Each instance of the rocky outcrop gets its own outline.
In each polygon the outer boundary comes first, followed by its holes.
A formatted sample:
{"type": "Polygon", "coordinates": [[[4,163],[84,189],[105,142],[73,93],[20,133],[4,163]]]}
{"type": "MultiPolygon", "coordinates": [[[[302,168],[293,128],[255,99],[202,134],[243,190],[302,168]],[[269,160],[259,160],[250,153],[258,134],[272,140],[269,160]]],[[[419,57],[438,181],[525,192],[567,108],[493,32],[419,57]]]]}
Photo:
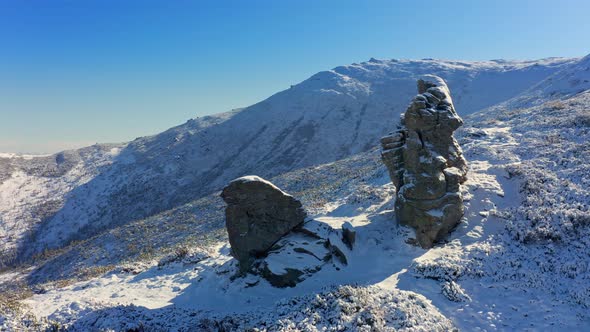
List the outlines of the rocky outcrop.
{"type": "Polygon", "coordinates": [[[256,258],[266,254],[273,245],[297,226],[302,224],[306,218],[306,214],[300,202],[284,192],[271,183],[257,176],[246,176],[234,180],[222,191],[221,196],[227,204],[226,213],[226,225],[232,254],[239,262],[240,270],[243,274],[249,269],[256,258]]]}
{"type": "Polygon", "coordinates": [[[341,232],[322,222],[314,220],[308,220],[302,226],[297,228],[281,239],[271,248],[266,256],[257,260],[252,271],[262,276],[272,285],[276,287],[293,287],[304,280],[309,276],[319,271],[327,265],[338,270],[347,265],[350,250],[343,241],[341,232]]]}
{"type": "Polygon", "coordinates": [[[232,255],[238,260],[240,276],[249,273],[263,277],[274,287],[292,287],[328,264],[337,269],[347,265],[347,258],[354,243],[355,231],[351,224],[344,225],[342,231],[337,230],[325,223],[307,218],[300,202],[284,192],[268,181],[256,176],[247,176],[232,181],[222,192],[221,196],[227,204],[226,213],[226,224],[232,255]]]}
{"type": "Polygon", "coordinates": [[[463,213],[463,202],[459,185],[466,180],[467,165],[460,148],[452,133],[463,124],[463,120],[456,114],[449,90],[445,82],[437,76],[428,75],[418,81],[418,94],[411,103],[402,118],[398,130],[381,139],[383,161],[388,169],[392,182],[396,186],[397,194],[395,208],[398,221],[402,224],[408,225],[416,229],[416,239],[423,248],[431,248],[434,242],[441,240],[459,223],[463,213]]]}

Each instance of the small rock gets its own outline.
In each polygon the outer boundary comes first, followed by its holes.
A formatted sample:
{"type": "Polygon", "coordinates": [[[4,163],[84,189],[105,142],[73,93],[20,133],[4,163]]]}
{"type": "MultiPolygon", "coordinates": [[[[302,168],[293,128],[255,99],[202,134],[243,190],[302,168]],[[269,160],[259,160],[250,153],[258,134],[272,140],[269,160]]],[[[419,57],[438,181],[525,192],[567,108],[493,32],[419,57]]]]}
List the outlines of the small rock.
{"type": "Polygon", "coordinates": [[[350,222],[345,222],[342,226],[342,239],[345,244],[351,249],[353,248],[356,238],[356,231],[350,222]]]}
{"type": "Polygon", "coordinates": [[[466,302],[471,301],[471,299],[460,286],[460,285],[453,281],[442,282],[441,288],[442,294],[449,300],[455,302],[466,302]]]}
{"type": "Polygon", "coordinates": [[[329,235],[328,241],[329,247],[335,257],[338,258],[339,262],[344,265],[348,265],[348,255],[350,251],[349,247],[346,245],[342,239],[342,236],[339,236],[337,232],[334,232],[329,235]]]}

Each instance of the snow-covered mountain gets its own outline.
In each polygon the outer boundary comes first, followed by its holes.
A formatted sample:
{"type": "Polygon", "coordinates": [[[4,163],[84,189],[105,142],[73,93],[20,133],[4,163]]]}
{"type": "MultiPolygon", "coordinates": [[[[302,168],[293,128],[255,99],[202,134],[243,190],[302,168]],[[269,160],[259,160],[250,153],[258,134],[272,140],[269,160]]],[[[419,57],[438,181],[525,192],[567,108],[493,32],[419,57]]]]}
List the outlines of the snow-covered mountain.
{"type": "Polygon", "coordinates": [[[507,108],[519,108],[542,103],[550,99],[561,99],[572,96],[590,89],[590,54],[569,65],[533,85],[525,91],[513,98],[508,99],[504,102],[497,105],[507,108]]]}
{"type": "Polygon", "coordinates": [[[306,80],[259,103],[241,110],[195,119],[157,135],[143,138],[122,145],[98,145],[77,151],[70,151],[42,158],[0,158],[0,163],[6,165],[0,175],[0,241],[5,261],[15,257],[26,258],[45,249],[57,248],[70,241],[84,239],[108,227],[147,217],[190,201],[219,189],[231,179],[248,174],[257,174],[268,177],[304,167],[335,161],[373,148],[377,139],[391,130],[415,90],[415,79],[424,74],[436,74],[448,81],[459,113],[465,115],[511,98],[551,75],[578,64],[578,59],[551,58],[537,61],[502,61],[471,62],[428,60],[371,60],[364,63],[338,67],[315,75],[306,80]]]}
{"type": "Polygon", "coordinates": [[[23,258],[41,252],[33,261],[0,273],[0,328],[45,328],[60,325],[76,330],[245,330],[254,326],[266,330],[449,330],[456,327],[466,330],[556,329],[583,330],[590,325],[590,251],[590,195],[588,191],[590,126],[589,57],[578,59],[551,59],[524,62],[498,61],[480,62],[375,60],[325,71],[260,103],[241,110],[193,120],[155,136],[138,139],[127,144],[101,145],[38,158],[10,156],[1,159],[0,190],[0,234],[6,249],[18,247],[23,258]],[[393,221],[393,189],[377,152],[378,138],[394,128],[395,122],[415,92],[415,79],[422,74],[436,74],[448,81],[457,109],[467,124],[457,135],[470,165],[469,179],[463,188],[466,205],[465,219],[447,242],[427,251],[408,244],[412,232],[393,221]],[[232,178],[251,173],[263,176],[301,200],[311,217],[337,227],[348,220],[356,227],[358,248],[341,271],[326,268],[293,288],[279,290],[254,277],[232,280],[234,268],[223,226],[223,204],[216,191],[232,178]]]}

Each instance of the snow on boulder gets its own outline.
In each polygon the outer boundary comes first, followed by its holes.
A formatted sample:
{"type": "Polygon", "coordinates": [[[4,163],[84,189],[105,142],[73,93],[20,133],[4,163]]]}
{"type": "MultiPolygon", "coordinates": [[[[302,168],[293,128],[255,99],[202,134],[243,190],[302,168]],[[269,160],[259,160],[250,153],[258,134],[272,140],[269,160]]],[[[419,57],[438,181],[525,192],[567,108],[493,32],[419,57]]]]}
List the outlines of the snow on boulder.
{"type": "Polygon", "coordinates": [[[227,204],[226,213],[226,225],[232,254],[239,262],[241,274],[246,272],[251,266],[256,257],[266,254],[275,243],[294,228],[304,222],[306,214],[300,201],[287,194],[271,183],[257,176],[246,176],[234,180],[222,190],[221,196],[227,204]]]}
{"type": "Polygon", "coordinates": [[[294,287],[298,283],[302,281],[308,276],[320,270],[324,264],[331,259],[331,252],[326,240],[313,238],[302,232],[292,232],[281,239],[274,245],[266,257],[258,262],[258,272],[272,285],[276,287],[294,287]]]}
{"type": "Polygon", "coordinates": [[[306,221],[303,225],[297,227],[274,244],[266,256],[258,259],[254,262],[251,272],[260,275],[275,287],[294,287],[308,277],[319,271],[327,265],[336,270],[340,270],[346,266],[350,250],[342,240],[343,234],[326,223],[311,219],[306,221]]]}
{"type": "Polygon", "coordinates": [[[447,85],[440,77],[428,75],[418,80],[418,94],[413,100],[401,120],[401,124],[396,132],[381,139],[383,163],[387,166],[391,179],[397,190],[396,215],[399,222],[416,228],[416,239],[423,248],[430,248],[435,241],[441,240],[459,223],[463,213],[463,202],[459,187],[466,179],[467,165],[459,146],[452,133],[464,123],[456,112],[447,85]]]}

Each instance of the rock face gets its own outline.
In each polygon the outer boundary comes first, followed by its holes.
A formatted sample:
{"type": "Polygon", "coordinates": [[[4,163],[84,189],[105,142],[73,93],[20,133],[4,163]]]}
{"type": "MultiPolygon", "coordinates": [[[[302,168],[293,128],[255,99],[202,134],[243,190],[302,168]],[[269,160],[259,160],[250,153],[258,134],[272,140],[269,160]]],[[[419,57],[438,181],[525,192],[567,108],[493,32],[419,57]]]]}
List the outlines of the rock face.
{"type": "Polygon", "coordinates": [[[327,265],[338,270],[347,265],[347,258],[354,242],[355,233],[351,224],[341,231],[334,229],[326,223],[306,218],[306,214],[300,202],[278,188],[268,181],[256,176],[247,176],[232,181],[222,192],[221,196],[227,204],[226,213],[226,224],[232,255],[238,260],[240,276],[249,273],[262,277],[275,287],[292,287],[327,265]],[[345,237],[350,243],[344,243],[345,237]]]}
{"type": "Polygon", "coordinates": [[[303,224],[306,214],[300,202],[284,192],[271,183],[257,176],[246,176],[234,180],[222,191],[221,196],[227,204],[226,213],[226,226],[233,256],[239,261],[240,270],[243,274],[249,269],[256,258],[266,254],[273,245],[297,226],[303,224]]]}
{"type": "Polygon", "coordinates": [[[345,222],[342,226],[342,239],[345,244],[351,249],[353,248],[356,238],[356,231],[350,222],[345,222]]]}
{"type": "Polygon", "coordinates": [[[449,90],[445,82],[437,76],[427,75],[418,81],[418,94],[411,103],[402,118],[398,130],[381,139],[382,150],[382,159],[397,190],[396,215],[399,222],[416,229],[416,239],[423,248],[431,248],[434,242],[441,240],[459,223],[463,213],[463,202],[459,185],[466,180],[467,165],[460,148],[452,133],[463,124],[463,120],[456,114],[449,90]]]}

